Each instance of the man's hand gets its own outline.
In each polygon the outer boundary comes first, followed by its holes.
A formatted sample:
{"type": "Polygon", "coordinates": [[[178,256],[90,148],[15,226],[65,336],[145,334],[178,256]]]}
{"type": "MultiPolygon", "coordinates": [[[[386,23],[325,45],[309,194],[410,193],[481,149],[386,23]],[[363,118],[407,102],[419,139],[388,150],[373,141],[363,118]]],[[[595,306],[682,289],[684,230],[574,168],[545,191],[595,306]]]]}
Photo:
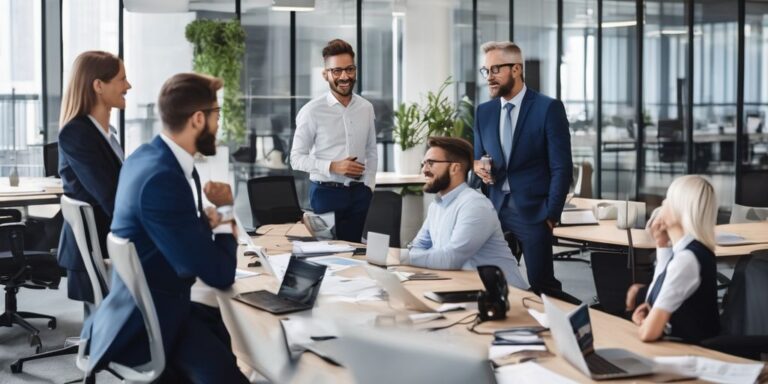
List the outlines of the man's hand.
{"type": "Polygon", "coordinates": [[[641,326],[648,315],[650,311],[650,305],[647,303],[643,303],[636,308],[632,316],[632,320],[636,325],[641,326]]]}
{"type": "Polygon", "coordinates": [[[331,162],[330,171],[337,174],[343,175],[347,177],[356,179],[360,177],[365,170],[365,166],[362,164],[356,161],[357,157],[348,157],[345,159],[331,162]]]}
{"type": "Polygon", "coordinates": [[[221,224],[221,216],[215,207],[209,206],[204,208],[205,212],[205,213],[208,219],[210,228],[215,228],[219,225],[221,224]]]}
{"type": "Polygon", "coordinates": [[[637,284],[637,283],[630,286],[627,293],[625,301],[626,311],[634,311],[636,304],[636,300],[638,293],[642,288],[646,286],[645,284],[637,284]]]}
{"type": "Polygon", "coordinates": [[[480,160],[474,160],[473,170],[478,177],[480,177],[483,182],[483,183],[487,184],[492,183],[492,177],[489,173],[489,172],[484,169],[480,160]]]}
{"type": "Polygon", "coordinates": [[[216,206],[218,207],[228,205],[233,205],[233,195],[231,189],[229,185],[225,183],[209,181],[205,185],[203,190],[208,200],[216,206]]]}

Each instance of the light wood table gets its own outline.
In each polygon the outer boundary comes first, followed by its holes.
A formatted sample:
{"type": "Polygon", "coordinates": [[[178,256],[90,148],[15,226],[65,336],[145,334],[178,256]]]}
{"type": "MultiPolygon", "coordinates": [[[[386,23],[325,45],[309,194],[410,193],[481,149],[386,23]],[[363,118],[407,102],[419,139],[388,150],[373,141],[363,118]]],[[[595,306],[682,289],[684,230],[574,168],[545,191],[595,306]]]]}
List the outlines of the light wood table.
{"type": "Polygon", "coordinates": [[[60,179],[50,178],[38,178],[24,177],[20,178],[19,187],[10,187],[8,177],[0,178],[0,208],[35,205],[56,204],[60,203],[60,197],[63,193],[60,179]]]}
{"type": "MultiPolygon", "coordinates": [[[[613,347],[625,348],[645,356],[698,355],[730,362],[749,362],[747,360],[699,347],[671,342],[642,343],[637,336],[637,327],[630,322],[599,311],[589,309],[595,335],[595,346],[600,348],[613,347]]],[[[374,317],[378,314],[391,314],[394,310],[386,302],[376,301],[353,303],[334,301],[331,297],[320,295],[314,309],[288,316],[344,318],[365,316],[374,317]]],[[[313,355],[304,353],[296,366],[297,373],[292,382],[329,382],[340,383],[353,382],[351,375],[346,369],[329,364],[313,355]]],[[[403,286],[420,298],[425,291],[438,290],[481,289],[482,285],[476,272],[470,271],[438,271],[440,275],[450,277],[450,280],[428,281],[407,281],[403,286]]],[[[479,325],[476,331],[487,332],[512,326],[537,325],[522,304],[522,297],[536,297],[531,293],[510,287],[510,308],[505,321],[491,321],[479,325]]],[[[265,247],[268,253],[281,253],[290,249],[285,235],[289,233],[300,233],[299,226],[290,224],[266,226],[261,236],[253,237],[255,242],[265,247]]],[[[277,282],[272,276],[260,275],[253,277],[237,280],[227,295],[259,289],[278,290],[277,282]]],[[[537,359],[538,363],[551,370],[579,382],[591,381],[560,357],[552,356],[537,359]]],[[[233,309],[250,324],[278,324],[276,319],[286,316],[275,316],[235,301],[233,309]]],[[[441,331],[472,338],[489,346],[493,336],[470,333],[465,325],[458,325],[441,331]]],[[[468,309],[460,312],[446,314],[447,319],[430,322],[429,326],[446,325],[472,314],[468,309]]],[[[358,266],[340,272],[348,277],[364,275],[364,270],[358,266]]],[[[655,376],[648,376],[618,382],[652,382],[655,376]]],[[[261,268],[246,268],[250,258],[240,257],[239,267],[256,271],[261,268]]],[[[547,332],[545,339],[548,348],[552,353],[556,350],[551,337],[547,332]]],[[[236,349],[236,354],[241,361],[247,362],[249,358],[244,352],[236,349]]],[[[563,308],[572,309],[572,305],[558,302],[563,308]]],[[[403,270],[420,270],[412,267],[397,267],[403,270]]],[[[424,299],[425,304],[434,307],[438,305],[424,299]]],[[[532,304],[536,309],[543,311],[541,304],[532,304]]],[[[235,346],[244,340],[235,340],[235,346]]]]}

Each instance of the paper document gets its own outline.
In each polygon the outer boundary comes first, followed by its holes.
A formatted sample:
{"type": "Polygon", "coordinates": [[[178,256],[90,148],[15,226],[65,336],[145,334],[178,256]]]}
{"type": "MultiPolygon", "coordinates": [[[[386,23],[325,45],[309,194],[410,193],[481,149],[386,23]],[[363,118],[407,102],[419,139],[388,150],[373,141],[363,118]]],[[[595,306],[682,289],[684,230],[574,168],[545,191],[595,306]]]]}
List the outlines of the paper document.
{"type": "Polygon", "coordinates": [[[545,345],[491,345],[489,349],[489,359],[496,359],[517,352],[526,350],[531,351],[531,350],[540,351],[546,351],[547,349],[545,345]]]}
{"type": "Polygon", "coordinates": [[[537,384],[541,383],[558,384],[575,384],[576,382],[551,371],[534,362],[527,362],[523,363],[508,365],[496,369],[496,379],[498,384],[537,384]]]}
{"type": "Polygon", "coordinates": [[[236,272],[235,279],[239,279],[256,276],[260,275],[260,273],[256,272],[254,272],[242,269],[236,269],[236,272]]]}
{"type": "Polygon", "coordinates": [[[410,314],[408,315],[411,321],[415,324],[423,323],[434,320],[445,318],[441,313],[431,312],[426,313],[422,313],[410,314]]]}
{"type": "Polygon", "coordinates": [[[338,301],[357,302],[361,301],[382,300],[382,291],[374,279],[366,278],[347,278],[335,275],[326,276],[321,286],[320,295],[335,296],[338,301]]]}
{"type": "Polygon", "coordinates": [[[354,251],[354,247],[347,244],[340,243],[332,244],[326,241],[305,242],[297,241],[293,241],[293,252],[297,254],[331,253],[335,253],[350,252],[354,251]]]}
{"type": "Polygon", "coordinates": [[[542,327],[549,328],[548,320],[546,314],[531,308],[530,309],[529,307],[528,312],[542,327]]]}
{"type": "Polygon", "coordinates": [[[654,371],[658,373],[668,373],[696,377],[699,379],[715,383],[754,383],[763,369],[764,364],[760,363],[747,364],[729,363],[709,358],[697,356],[664,356],[654,358],[655,366],[654,371]]]}
{"type": "Polygon", "coordinates": [[[725,232],[716,232],[716,241],[717,245],[724,246],[729,246],[746,245],[760,243],[759,241],[751,241],[744,238],[744,237],[737,234],[725,232]]]}
{"type": "Polygon", "coordinates": [[[594,215],[593,210],[570,210],[562,212],[560,221],[561,225],[591,225],[598,224],[598,221],[594,215]]]}
{"type": "MultiPolygon", "coordinates": [[[[350,258],[334,256],[322,256],[318,257],[314,257],[306,259],[316,263],[325,265],[331,268],[335,267],[347,267],[361,265],[367,262],[363,261],[350,258]]],[[[336,271],[341,269],[337,268],[333,270],[336,271]]]]}

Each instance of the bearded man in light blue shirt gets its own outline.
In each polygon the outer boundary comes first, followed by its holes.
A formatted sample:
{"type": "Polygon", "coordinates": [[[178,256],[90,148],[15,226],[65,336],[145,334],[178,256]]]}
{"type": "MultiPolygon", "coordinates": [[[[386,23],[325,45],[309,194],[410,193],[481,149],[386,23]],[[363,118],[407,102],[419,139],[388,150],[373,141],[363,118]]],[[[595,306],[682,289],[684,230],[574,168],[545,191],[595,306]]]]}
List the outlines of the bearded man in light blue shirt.
{"type": "Polygon", "coordinates": [[[474,269],[481,265],[496,265],[502,270],[509,284],[520,289],[528,289],[529,285],[522,276],[516,262],[504,237],[498,217],[491,203],[486,197],[467,185],[466,180],[468,172],[471,168],[473,149],[470,143],[460,138],[440,137],[431,137],[428,141],[429,148],[422,163],[422,171],[427,180],[423,191],[436,194],[435,201],[431,203],[427,217],[416,237],[410,245],[408,250],[401,250],[400,263],[427,268],[451,270],[462,269],[474,269]]]}

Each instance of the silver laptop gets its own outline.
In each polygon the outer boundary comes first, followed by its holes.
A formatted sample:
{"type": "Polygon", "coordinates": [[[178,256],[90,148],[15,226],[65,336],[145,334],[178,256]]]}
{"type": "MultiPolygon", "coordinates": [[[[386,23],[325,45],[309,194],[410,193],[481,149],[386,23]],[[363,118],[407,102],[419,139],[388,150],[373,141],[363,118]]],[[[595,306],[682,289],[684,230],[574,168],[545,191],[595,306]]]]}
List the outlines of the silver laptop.
{"type": "Polygon", "coordinates": [[[367,236],[366,259],[371,264],[382,266],[390,266],[399,265],[399,249],[394,249],[390,253],[389,242],[390,236],[387,234],[382,234],[374,232],[368,232],[367,236]]]}
{"type": "Polygon", "coordinates": [[[545,309],[551,332],[558,350],[558,354],[587,376],[597,380],[611,379],[647,375],[653,374],[653,362],[650,360],[624,349],[610,348],[595,350],[593,344],[594,339],[587,305],[583,304],[568,315],[554,304],[549,298],[542,294],[545,309]]]}
{"type": "Polygon", "coordinates": [[[434,313],[436,310],[428,306],[404,287],[397,276],[381,268],[369,266],[365,266],[368,275],[376,281],[389,295],[390,300],[401,303],[407,309],[422,312],[429,312],[434,313]]]}
{"type": "Polygon", "coordinates": [[[241,220],[235,215],[236,226],[237,225],[238,244],[246,246],[248,251],[255,252],[265,272],[268,274],[279,278],[269,262],[268,257],[265,253],[263,247],[254,244],[251,237],[247,232],[244,227],[241,220]]]}

